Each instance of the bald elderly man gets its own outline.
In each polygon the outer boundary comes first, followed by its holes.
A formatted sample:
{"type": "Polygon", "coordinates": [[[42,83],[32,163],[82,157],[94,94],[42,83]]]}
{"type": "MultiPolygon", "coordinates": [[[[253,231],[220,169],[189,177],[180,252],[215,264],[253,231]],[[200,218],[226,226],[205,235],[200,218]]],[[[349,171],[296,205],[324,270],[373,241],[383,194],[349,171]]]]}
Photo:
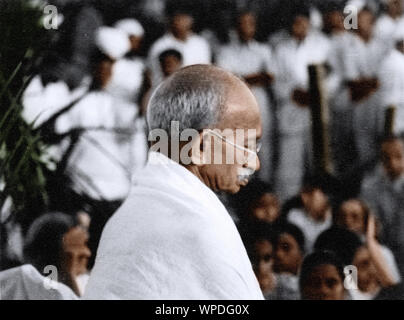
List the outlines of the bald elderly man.
{"type": "Polygon", "coordinates": [[[103,232],[95,263],[84,298],[89,299],[263,299],[262,295],[240,236],[231,218],[213,191],[237,192],[248,183],[249,175],[260,168],[255,145],[262,133],[259,107],[253,95],[245,83],[227,71],[208,65],[194,65],[179,70],[164,81],[153,94],[148,106],[147,120],[150,132],[169,132],[177,127],[179,133],[189,129],[198,134],[190,140],[192,149],[185,142],[180,143],[176,153],[173,139],[168,140],[169,148],[155,148],[157,142],[152,146],[146,167],[134,174],[131,192],[123,204],[108,222],[103,232]],[[212,160],[212,150],[233,151],[237,161],[231,161],[223,153],[222,161],[212,160]],[[233,139],[232,134],[237,131],[244,133],[233,139]]]}

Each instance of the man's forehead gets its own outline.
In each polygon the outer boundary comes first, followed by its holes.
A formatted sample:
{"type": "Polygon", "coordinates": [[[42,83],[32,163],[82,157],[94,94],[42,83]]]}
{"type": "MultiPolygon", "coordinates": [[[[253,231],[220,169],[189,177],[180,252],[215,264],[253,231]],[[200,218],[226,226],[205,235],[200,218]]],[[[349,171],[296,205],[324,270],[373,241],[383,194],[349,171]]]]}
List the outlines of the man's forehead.
{"type": "Polygon", "coordinates": [[[226,103],[226,107],[222,124],[227,127],[245,129],[256,129],[261,135],[261,118],[259,109],[256,101],[252,94],[249,97],[248,92],[244,92],[244,98],[241,93],[238,100],[233,95],[233,99],[228,99],[226,103]]]}

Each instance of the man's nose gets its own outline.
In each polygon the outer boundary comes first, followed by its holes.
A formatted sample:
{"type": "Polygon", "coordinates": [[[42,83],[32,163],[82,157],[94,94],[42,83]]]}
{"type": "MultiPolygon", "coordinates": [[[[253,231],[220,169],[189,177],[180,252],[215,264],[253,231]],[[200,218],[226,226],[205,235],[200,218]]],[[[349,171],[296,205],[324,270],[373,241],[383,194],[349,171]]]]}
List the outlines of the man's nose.
{"type": "Polygon", "coordinates": [[[256,155],[254,159],[249,159],[244,165],[244,167],[247,167],[255,171],[258,171],[260,168],[260,161],[258,155],[256,155]]]}

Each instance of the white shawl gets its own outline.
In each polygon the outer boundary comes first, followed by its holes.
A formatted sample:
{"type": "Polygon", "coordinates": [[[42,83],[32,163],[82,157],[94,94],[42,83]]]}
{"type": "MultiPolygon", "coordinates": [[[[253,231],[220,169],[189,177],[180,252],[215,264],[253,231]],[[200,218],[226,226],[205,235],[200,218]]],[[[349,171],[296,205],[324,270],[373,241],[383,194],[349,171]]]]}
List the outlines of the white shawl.
{"type": "Polygon", "coordinates": [[[215,194],[188,170],[159,153],[151,152],[146,166],[135,176],[129,197],[108,222],[103,232],[95,264],[84,297],[86,299],[264,299],[239,234],[230,216],[215,194]]]}

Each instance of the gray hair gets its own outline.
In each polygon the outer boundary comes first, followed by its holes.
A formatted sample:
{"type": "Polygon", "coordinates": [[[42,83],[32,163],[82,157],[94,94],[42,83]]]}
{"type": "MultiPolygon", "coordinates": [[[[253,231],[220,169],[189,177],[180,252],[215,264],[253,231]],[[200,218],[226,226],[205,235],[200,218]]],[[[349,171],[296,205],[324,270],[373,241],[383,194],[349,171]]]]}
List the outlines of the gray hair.
{"type": "Polygon", "coordinates": [[[219,68],[208,65],[194,65],[181,69],[172,75],[160,84],[154,92],[149,102],[147,109],[147,121],[149,130],[160,129],[170,132],[171,128],[171,122],[176,120],[179,124],[179,130],[190,129],[200,130],[212,127],[219,122],[224,111],[228,85],[231,75],[227,72],[219,68]]]}

